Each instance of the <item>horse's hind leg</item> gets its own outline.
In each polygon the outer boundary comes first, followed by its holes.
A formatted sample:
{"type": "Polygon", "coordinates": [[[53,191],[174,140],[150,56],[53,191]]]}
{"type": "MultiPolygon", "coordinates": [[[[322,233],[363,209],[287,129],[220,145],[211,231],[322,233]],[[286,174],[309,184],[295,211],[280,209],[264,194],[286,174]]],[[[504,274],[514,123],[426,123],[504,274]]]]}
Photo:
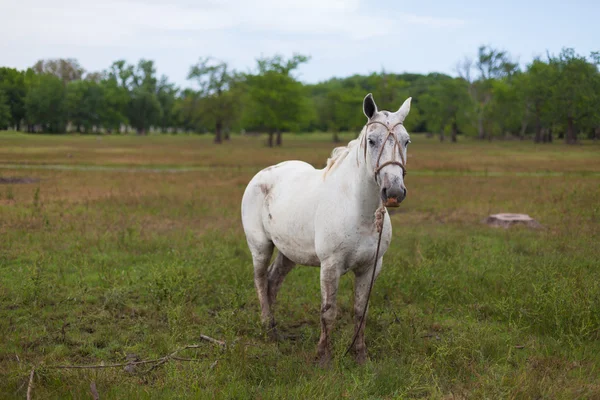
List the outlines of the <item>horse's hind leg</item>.
{"type": "Polygon", "coordinates": [[[289,272],[293,269],[296,264],[280,252],[279,252],[275,260],[269,268],[268,275],[268,295],[269,303],[272,307],[274,304],[279,290],[285,278],[289,272]]]}
{"type": "Polygon", "coordinates": [[[274,248],[273,243],[269,241],[265,241],[259,245],[254,245],[250,246],[253,260],[254,272],[254,281],[261,308],[261,320],[265,326],[273,321],[268,298],[268,272],[269,264],[274,248]]]}
{"type": "MultiPolygon", "coordinates": [[[[286,276],[294,267],[296,264],[280,252],[279,252],[274,261],[269,268],[268,273],[268,300],[271,311],[272,314],[278,292],[286,276]]],[[[271,317],[271,329],[276,336],[274,317],[271,317]]]]}

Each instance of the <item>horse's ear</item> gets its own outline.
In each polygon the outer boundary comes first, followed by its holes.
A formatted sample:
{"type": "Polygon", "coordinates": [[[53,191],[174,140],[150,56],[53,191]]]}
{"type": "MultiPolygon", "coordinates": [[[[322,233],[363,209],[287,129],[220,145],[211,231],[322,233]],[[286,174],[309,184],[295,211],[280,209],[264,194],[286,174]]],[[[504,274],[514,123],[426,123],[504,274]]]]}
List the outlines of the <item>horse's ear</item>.
{"type": "Polygon", "coordinates": [[[404,121],[410,110],[411,101],[412,97],[408,97],[410,98],[407,98],[399,109],[396,113],[399,117],[400,121],[404,121]]]}
{"type": "Polygon", "coordinates": [[[371,119],[378,110],[371,93],[370,93],[364,98],[363,105],[363,111],[365,115],[368,119],[371,119]]]}

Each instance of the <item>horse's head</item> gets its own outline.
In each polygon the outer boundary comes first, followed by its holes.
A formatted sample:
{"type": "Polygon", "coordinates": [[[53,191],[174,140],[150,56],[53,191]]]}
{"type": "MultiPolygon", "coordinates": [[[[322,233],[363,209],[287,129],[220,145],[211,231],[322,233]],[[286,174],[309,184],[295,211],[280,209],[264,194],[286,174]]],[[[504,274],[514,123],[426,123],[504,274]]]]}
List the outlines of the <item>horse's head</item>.
{"type": "Polygon", "coordinates": [[[411,97],[407,99],[395,114],[387,111],[378,111],[377,107],[370,92],[364,99],[363,110],[368,120],[365,129],[363,146],[365,159],[369,170],[380,188],[380,195],[386,207],[397,207],[406,197],[407,192],[404,180],[406,173],[407,147],[410,142],[410,137],[403,123],[410,110],[411,97]]]}

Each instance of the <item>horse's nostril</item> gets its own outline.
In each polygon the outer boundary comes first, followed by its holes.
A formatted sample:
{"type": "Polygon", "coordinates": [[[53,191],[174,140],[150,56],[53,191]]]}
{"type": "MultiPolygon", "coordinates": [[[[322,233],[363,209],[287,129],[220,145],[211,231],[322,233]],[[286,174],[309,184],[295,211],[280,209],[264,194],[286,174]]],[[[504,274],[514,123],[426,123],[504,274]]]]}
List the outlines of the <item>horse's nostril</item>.
{"type": "Polygon", "coordinates": [[[387,198],[387,188],[383,188],[382,190],[382,194],[384,198],[387,198]]]}
{"type": "Polygon", "coordinates": [[[405,188],[403,189],[404,195],[405,198],[407,194],[407,189],[405,188]]]}

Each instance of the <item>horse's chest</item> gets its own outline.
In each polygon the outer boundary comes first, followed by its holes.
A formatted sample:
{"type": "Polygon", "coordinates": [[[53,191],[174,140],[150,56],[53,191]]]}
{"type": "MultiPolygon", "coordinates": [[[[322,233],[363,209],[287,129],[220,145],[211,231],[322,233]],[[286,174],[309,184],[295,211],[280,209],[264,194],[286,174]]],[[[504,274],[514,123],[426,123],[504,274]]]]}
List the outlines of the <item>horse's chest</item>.
{"type": "MultiPolygon", "coordinates": [[[[347,224],[344,228],[336,230],[325,229],[323,235],[317,235],[317,251],[321,259],[332,257],[340,261],[343,266],[343,272],[365,266],[372,265],[374,262],[379,235],[373,224],[356,224],[356,222],[347,224]]],[[[384,225],[379,256],[383,256],[389,246],[391,237],[391,225],[388,220],[384,225]]]]}
{"type": "MultiPolygon", "coordinates": [[[[367,232],[363,232],[359,237],[361,238],[355,242],[353,247],[355,250],[349,254],[348,261],[349,268],[353,268],[354,266],[371,265],[374,261],[378,242],[379,234],[374,230],[367,232]]],[[[384,229],[382,236],[379,254],[381,258],[386,252],[390,242],[390,233],[384,229]]]]}

